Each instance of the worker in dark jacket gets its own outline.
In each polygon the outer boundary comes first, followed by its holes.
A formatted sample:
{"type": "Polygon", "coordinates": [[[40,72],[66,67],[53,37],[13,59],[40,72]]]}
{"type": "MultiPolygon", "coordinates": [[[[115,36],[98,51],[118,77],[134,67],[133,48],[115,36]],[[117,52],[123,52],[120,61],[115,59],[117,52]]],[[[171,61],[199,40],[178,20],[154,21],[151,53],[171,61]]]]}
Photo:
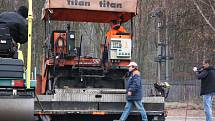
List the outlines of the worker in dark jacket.
{"type": "Polygon", "coordinates": [[[212,121],[212,102],[213,96],[215,93],[215,68],[211,66],[210,65],[210,60],[207,60],[207,59],[203,61],[203,67],[201,69],[197,69],[197,67],[195,67],[194,66],[193,71],[196,72],[196,77],[201,80],[201,91],[200,95],[204,96],[203,97],[204,109],[206,117],[206,121],[212,121]]]}
{"type": "Polygon", "coordinates": [[[127,118],[131,110],[134,104],[140,113],[142,118],[142,121],[148,121],[147,116],[145,110],[141,101],[142,99],[142,87],[140,73],[138,70],[138,65],[134,62],[130,62],[130,64],[128,65],[130,76],[127,81],[126,94],[126,99],[127,101],[123,112],[120,118],[120,121],[125,121],[127,118]]]}
{"type": "Polygon", "coordinates": [[[0,24],[4,24],[9,28],[10,34],[15,42],[18,43],[23,44],[27,42],[27,36],[28,38],[27,33],[28,35],[27,27],[27,23],[26,19],[28,16],[28,8],[24,6],[20,6],[22,7],[19,7],[18,11],[14,12],[4,12],[0,14],[0,24]]]}

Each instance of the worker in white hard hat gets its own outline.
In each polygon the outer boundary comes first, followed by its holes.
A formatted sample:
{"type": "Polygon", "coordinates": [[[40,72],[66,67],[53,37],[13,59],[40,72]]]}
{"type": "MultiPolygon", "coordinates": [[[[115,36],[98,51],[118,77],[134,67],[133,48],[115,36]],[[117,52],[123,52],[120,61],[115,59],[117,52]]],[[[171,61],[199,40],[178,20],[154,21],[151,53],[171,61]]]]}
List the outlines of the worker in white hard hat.
{"type": "Polygon", "coordinates": [[[148,121],[146,113],[141,100],[142,100],[142,85],[141,81],[140,72],[138,69],[138,67],[137,63],[133,62],[130,62],[128,66],[129,71],[130,75],[127,81],[126,92],[126,99],[127,101],[123,112],[119,120],[120,121],[125,121],[127,118],[131,110],[134,104],[140,113],[142,118],[142,121],[148,121]]]}

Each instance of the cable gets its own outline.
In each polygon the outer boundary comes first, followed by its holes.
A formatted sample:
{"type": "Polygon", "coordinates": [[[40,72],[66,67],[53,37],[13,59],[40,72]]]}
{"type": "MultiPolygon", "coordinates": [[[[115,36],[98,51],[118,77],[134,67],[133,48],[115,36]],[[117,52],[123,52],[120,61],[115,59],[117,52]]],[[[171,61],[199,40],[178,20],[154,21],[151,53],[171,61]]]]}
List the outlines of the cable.
{"type": "Polygon", "coordinates": [[[35,91],[34,92],[35,96],[37,100],[37,102],[38,102],[42,112],[44,112],[44,109],[37,95],[35,91]]]}

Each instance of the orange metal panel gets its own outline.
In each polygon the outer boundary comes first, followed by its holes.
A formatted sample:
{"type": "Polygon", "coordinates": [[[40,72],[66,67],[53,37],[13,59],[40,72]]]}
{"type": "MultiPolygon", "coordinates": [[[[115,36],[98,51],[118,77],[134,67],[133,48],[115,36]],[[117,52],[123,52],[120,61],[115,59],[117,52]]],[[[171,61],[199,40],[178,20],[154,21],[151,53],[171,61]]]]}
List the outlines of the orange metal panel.
{"type": "Polygon", "coordinates": [[[111,35],[111,38],[118,38],[127,39],[131,39],[131,35],[111,35]]]}
{"type": "MultiPolygon", "coordinates": [[[[135,16],[135,14],[133,13],[127,13],[111,12],[97,11],[91,12],[84,10],[75,10],[63,9],[57,8],[59,9],[52,9],[53,12],[50,15],[49,13],[50,19],[50,20],[67,21],[87,22],[105,23],[109,23],[113,20],[117,20],[122,16],[123,16],[123,20],[122,23],[127,21],[131,19],[131,18],[135,16]]],[[[45,13],[44,20],[48,20],[48,10],[46,10],[45,13]]]]}
{"type": "MultiPolygon", "coordinates": [[[[79,66],[100,66],[101,62],[101,60],[99,59],[93,59],[81,58],[79,64],[79,66]]],[[[55,64],[60,66],[71,65],[76,65],[77,67],[78,63],[78,57],[74,57],[76,58],[68,59],[57,59],[55,60],[55,64]]],[[[54,64],[53,60],[47,60],[46,63],[46,65],[54,65],[54,64]]]]}
{"type": "Polygon", "coordinates": [[[58,53],[62,53],[67,54],[68,53],[67,46],[67,33],[66,32],[64,33],[54,32],[54,51],[58,53]],[[63,39],[63,47],[58,47],[58,43],[59,39],[63,39]]]}

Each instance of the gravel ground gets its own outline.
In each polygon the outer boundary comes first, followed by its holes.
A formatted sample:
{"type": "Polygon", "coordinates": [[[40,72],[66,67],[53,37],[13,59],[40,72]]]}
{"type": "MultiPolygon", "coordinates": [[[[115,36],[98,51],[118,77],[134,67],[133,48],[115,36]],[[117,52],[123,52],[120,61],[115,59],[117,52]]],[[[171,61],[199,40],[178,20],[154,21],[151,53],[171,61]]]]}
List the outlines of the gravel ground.
{"type": "MultiPolygon", "coordinates": [[[[194,103],[187,103],[189,104],[182,102],[183,103],[173,102],[169,102],[171,103],[166,103],[166,109],[168,113],[167,116],[166,121],[205,121],[205,117],[203,107],[201,103],[202,102],[194,103]]],[[[215,116],[215,108],[214,110],[214,114],[212,115],[215,116]]],[[[214,116],[214,121],[215,119],[215,118],[214,116]]]]}

